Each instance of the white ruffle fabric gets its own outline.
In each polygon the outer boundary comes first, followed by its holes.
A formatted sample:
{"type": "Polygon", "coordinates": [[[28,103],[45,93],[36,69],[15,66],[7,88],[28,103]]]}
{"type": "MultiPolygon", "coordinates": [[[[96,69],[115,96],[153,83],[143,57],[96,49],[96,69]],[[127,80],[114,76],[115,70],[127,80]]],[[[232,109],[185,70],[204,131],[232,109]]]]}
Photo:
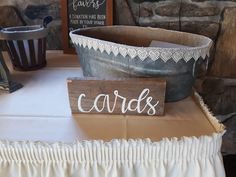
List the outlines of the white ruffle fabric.
{"type": "Polygon", "coordinates": [[[16,142],[0,141],[0,176],[3,177],[225,177],[220,150],[221,146],[222,133],[216,133],[211,136],[202,136],[198,138],[194,137],[184,137],[179,140],[177,138],[169,139],[164,139],[158,142],[151,142],[149,139],[145,140],[113,140],[109,142],[97,141],[82,141],[71,144],[56,143],[54,144],[47,144],[38,142],[16,142]]]}

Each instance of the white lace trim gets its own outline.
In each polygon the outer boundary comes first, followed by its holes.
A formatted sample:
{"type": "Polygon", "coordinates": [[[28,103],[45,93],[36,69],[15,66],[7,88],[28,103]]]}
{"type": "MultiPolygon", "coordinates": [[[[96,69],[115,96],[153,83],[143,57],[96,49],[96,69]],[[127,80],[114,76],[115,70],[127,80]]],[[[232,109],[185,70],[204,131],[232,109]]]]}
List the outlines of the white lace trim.
{"type": "Polygon", "coordinates": [[[130,46],[122,44],[119,44],[112,42],[101,40],[89,37],[76,34],[73,34],[71,31],[70,36],[71,38],[73,43],[82,47],[95,50],[96,51],[105,52],[110,55],[112,53],[116,56],[119,54],[123,56],[124,57],[129,56],[132,60],[136,57],[143,61],[148,58],[152,59],[154,61],[161,59],[165,62],[166,62],[171,59],[172,59],[176,62],[177,62],[182,59],[184,59],[187,63],[192,57],[195,61],[198,60],[201,56],[204,60],[208,55],[209,57],[209,53],[212,43],[213,42],[209,39],[205,45],[198,47],[175,48],[170,48],[148,47],[138,47],[130,46]]]}

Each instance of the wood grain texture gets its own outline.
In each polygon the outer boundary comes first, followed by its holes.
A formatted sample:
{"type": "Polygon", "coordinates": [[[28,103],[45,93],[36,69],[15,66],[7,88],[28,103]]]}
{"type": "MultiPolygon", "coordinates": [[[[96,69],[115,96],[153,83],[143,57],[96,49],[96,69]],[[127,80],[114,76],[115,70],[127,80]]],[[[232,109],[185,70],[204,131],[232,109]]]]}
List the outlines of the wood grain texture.
{"type": "Polygon", "coordinates": [[[127,79],[105,80],[94,78],[68,78],[68,88],[70,104],[72,113],[77,114],[75,113],[112,114],[142,115],[164,115],[164,104],[165,96],[166,82],[162,80],[155,78],[131,78],[127,79]],[[149,96],[152,99],[148,105],[149,96]],[[80,104],[82,109],[78,108],[80,104]],[[84,94],[83,98],[80,96],[84,94]],[[81,102],[79,100],[81,97],[81,102]],[[97,102],[95,101],[97,97],[97,102]],[[100,95],[100,97],[97,96],[100,95]]]}
{"type": "MultiPolygon", "coordinates": [[[[63,46],[63,50],[65,54],[74,54],[76,53],[74,48],[71,48],[69,44],[70,37],[69,36],[69,25],[68,14],[70,13],[68,8],[68,4],[70,0],[61,0],[61,9],[62,27],[62,32],[63,46]]],[[[113,23],[113,0],[106,0],[106,22],[105,22],[107,26],[112,25],[113,23]]],[[[79,29],[79,26],[78,27],[79,29]]]]}
{"type": "Polygon", "coordinates": [[[235,17],[236,12],[236,8],[226,8],[224,11],[222,18],[221,31],[219,32],[219,36],[216,42],[216,48],[215,53],[214,60],[211,67],[210,66],[210,71],[209,75],[211,76],[218,77],[232,78],[236,78],[236,68],[235,70],[236,62],[236,52],[235,48],[236,44],[236,15],[235,17]]]}

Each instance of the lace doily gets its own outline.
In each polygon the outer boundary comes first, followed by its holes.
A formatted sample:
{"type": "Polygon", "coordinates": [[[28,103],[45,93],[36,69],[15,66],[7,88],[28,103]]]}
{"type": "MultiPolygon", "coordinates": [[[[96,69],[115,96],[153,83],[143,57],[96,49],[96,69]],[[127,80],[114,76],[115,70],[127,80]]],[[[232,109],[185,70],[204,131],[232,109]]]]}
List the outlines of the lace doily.
{"type": "Polygon", "coordinates": [[[208,55],[209,57],[209,51],[211,47],[212,43],[213,42],[209,39],[206,44],[199,47],[174,48],[170,48],[150,47],[140,47],[130,46],[122,44],[119,44],[112,42],[96,39],[76,34],[73,34],[71,31],[70,36],[71,38],[73,43],[82,47],[95,50],[96,51],[100,51],[101,53],[105,52],[110,55],[112,53],[115,57],[119,54],[123,56],[124,57],[128,56],[132,59],[136,58],[137,57],[141,60],[143,61],[148,58],[149,58],[154,61],[161,59],[165,62],[166,62],[171,59],[172,59],[176,62],[177,62],[182,59],[184,59],[187,63],[192,57],[195,61],[198,60],[201,56],[204,60],[208,55]]]}

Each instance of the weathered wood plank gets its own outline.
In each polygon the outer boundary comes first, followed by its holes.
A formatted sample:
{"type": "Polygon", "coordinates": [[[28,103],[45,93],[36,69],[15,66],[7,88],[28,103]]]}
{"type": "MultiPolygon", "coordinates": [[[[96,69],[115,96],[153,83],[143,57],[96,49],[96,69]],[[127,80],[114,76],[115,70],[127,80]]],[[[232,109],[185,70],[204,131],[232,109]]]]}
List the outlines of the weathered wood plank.
{"type": "Polygon", "coordinates": [[[118,114],[141,115],[164,115],[164,105],[166,84],[165,81],[160,80],[156,78],[152,78],[134,79],[136,78],[113,80],[98,80],[94,78],[76,78],[72,79],[68,79],[68,87],[70,103],[72,113],[87,113],[118,114]]]}
{"type": "Polygon", "coordinates": [[[235,68],[236,64],[236,52],[235,48],[236,42],[236,27],[235,29],[236,23],[236,15],[235,17],[236,12],[236,8],[226,8],[223,14],[223,16],[221,28],[218,39],[216,43],[216,49],[215,58],[213,63],[210,69],[210,73],[208,73],[212,76],[218,77],[222,77],[235,78],[236,76],[236,72],[235,68]]]}

